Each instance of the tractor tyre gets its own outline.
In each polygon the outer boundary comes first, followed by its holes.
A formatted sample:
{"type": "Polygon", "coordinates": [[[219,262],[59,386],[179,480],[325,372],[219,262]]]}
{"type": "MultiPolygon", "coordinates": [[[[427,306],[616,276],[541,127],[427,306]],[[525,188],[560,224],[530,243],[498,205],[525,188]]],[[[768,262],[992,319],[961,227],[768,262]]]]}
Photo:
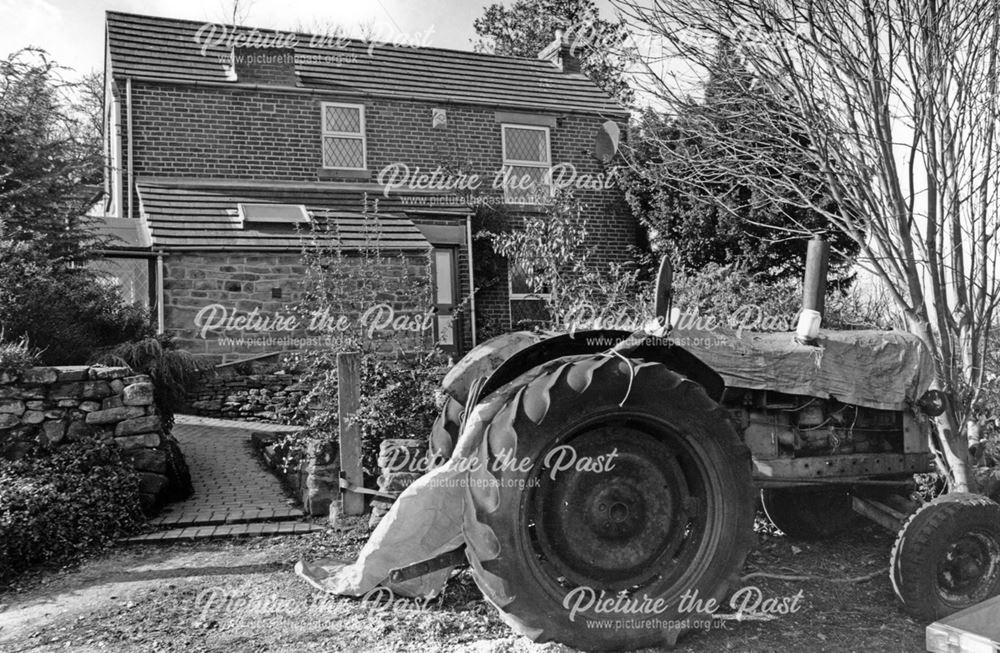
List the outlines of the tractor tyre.
{"type": "Polygon", "coordinates": [[[451,397],[447,397],[441,412],[432,426],[428,444],[428,469],[434,469],[447,461],[451,456],[459,436],[462,422],[463,405],[451,397]]]}
{"type": "Polygon", "coordinates": [[[720,602],[736,581],[752,543],[755,502],[749,451],[737,436],[724,411],[697,384],[655,362],[604,355],[562,357],[532,369],[497,391],[488,402],[499,408],[483,428],[490,475],[496,480],[494,494],[472,493],[475,525],[495,535],[493,554],[480,559],[471,545],[467,550],[477,584],[511,627],[537,642],[555,641],[586,650],[619,650],[673,644],[686,629],[704,627],[712,615],[702,607],[711,599],[720,602]]]}
{"type": "Polygon", "coordinates": [[[891,579],[894,590],[908,612],[917,618],[933,621],[1000,594],[1000,505],[981,495],[962,493],[949,493],[926,503],[909,518],[898,535],[891,554],[891,579]]]}
{"type": "Polygon", "coordinates": [[[852,507],[852,497],[848,489],[826,488],[768,488],[761,490],[761,501],[764,511],[771,523],[791,538],[803,540],[821,540],[831,537],[848,529],[857,519],[852,507]]]}

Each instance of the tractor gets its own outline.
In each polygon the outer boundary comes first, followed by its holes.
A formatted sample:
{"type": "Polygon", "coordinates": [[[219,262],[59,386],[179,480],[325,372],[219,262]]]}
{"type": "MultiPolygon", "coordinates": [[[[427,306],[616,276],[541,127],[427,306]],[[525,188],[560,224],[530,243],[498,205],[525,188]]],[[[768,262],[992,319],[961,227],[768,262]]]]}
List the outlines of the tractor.
{"type": "MultiPolygon", "coordinates": [[[[537,641],[556,641],[587,650],[618,650],[671,644],[692,624],[683,597],[721,603],[738,585],[740,571],[755,540],[754,519],[759,504],[776,527],[792,538],[825,538],[849,527],[858,513],[899,533],[890,555],[891,582],[905,609],[920,619],[934,620],[1000,593],[1000,505],[980,495],[951,492],[921,505],[913,499],[914,475],[934,470],[933,417],[942,413],[945,397],[932,388],[933,368],[929,352],[915,336],[891,331],[827,331],[792,333],[696,334],[670,328],[671,271],[663,262],[656,287],[656,328],[637,331],[595,330],[556,334],[510,333],[478,345],[453,367],[442,384],[447,400],[430,437],[430,454],[442,460],[480,450],[493,464],[486,466],[491,492],[472,490],[464,531],[481,544],[464,550],[479,588],[511,627],[537,641]],[[609,616],[620,619],[623,612],[633,619],[607,628],[609,616]]],[[[821,312],[826,273],[826,244],[814,240],[808,250],[803,312],[821,312]]],[[[395,570],[395,579],[409,578],[456,559],[395,570]]]]}

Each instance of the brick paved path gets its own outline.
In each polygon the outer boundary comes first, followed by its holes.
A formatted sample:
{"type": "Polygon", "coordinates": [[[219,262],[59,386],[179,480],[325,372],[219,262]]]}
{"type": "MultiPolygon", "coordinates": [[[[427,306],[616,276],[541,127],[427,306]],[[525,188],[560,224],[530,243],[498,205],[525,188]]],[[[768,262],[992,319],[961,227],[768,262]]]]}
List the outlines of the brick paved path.
{"type": "Polygon", "coordinates": [[[125,540],[131,542],[160,542],[192,539],[313,532],[324,530],[321,526],[303,522],[304,513],[286,493],[278,479],[266,468],[252,449],[249,434],[255,431],[295,431],[295,427],[178,415],[173,430],[187,461],[191,473],[194,493],[188,500],[168,505],[158,517],[149,523],[159,530],[125,540]]]}

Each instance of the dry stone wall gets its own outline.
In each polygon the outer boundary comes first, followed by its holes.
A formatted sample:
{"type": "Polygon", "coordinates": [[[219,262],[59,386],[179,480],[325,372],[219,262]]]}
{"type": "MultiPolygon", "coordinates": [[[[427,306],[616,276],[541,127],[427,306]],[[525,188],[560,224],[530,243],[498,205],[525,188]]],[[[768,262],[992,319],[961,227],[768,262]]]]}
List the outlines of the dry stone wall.
{"type": "Polygon", "coordinates": [[[339,494],[339,451],[336,444],[329,442],[324,444],[310,443],[305,452],[297,453],[285,442],[279,433],[254,432],[250,434],[252,444],[261,455],[266,463],[278,476],[292,493],[301,500],[306,513],[316,516],[324,516],[330,514],[332,504],[337,501],[339,494]]]}
{"type": "Polygon", "coordinates": [[[206,372],[188,394],[188,411],[200,415],[232,419],[244,419],[294,423],[302,398],[308,391],[308,387],[299,382],[299,375],[256,362],[241,365],[240,370],[232,367],[206,372]],[[249,372],[242,367],[249,367],[249,372]]]}
{"type": "Polygon", "coordinates": [[[176,441],[164,428],[154,402],[154,385],[148,376],[134,373],[129,367],[75,366],[71,367],[33,367],[20,372],[0,370],[0,456],[14,460],[24,457],[34,445],[52,447],[86,437],[115,440],[139,475],[144,510],[155,513],[166,501],[183,499],[191,493],[190,479],[184,460],[176,441]]]}

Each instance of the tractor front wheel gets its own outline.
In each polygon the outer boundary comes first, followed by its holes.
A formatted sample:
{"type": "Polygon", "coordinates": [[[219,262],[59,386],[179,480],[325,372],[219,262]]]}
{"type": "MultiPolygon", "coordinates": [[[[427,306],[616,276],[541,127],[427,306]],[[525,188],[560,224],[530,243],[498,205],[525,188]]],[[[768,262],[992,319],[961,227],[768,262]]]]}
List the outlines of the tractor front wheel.
{"type": "Polygon", "coordinates": [[[921,619],[933,621],[1000,594],[1000,505],[981,495],[962,493],[949,493],[927,503],[909,518],[898,535],[891,554],[891,578],[894,589],[907,611],[921,619]]]}

